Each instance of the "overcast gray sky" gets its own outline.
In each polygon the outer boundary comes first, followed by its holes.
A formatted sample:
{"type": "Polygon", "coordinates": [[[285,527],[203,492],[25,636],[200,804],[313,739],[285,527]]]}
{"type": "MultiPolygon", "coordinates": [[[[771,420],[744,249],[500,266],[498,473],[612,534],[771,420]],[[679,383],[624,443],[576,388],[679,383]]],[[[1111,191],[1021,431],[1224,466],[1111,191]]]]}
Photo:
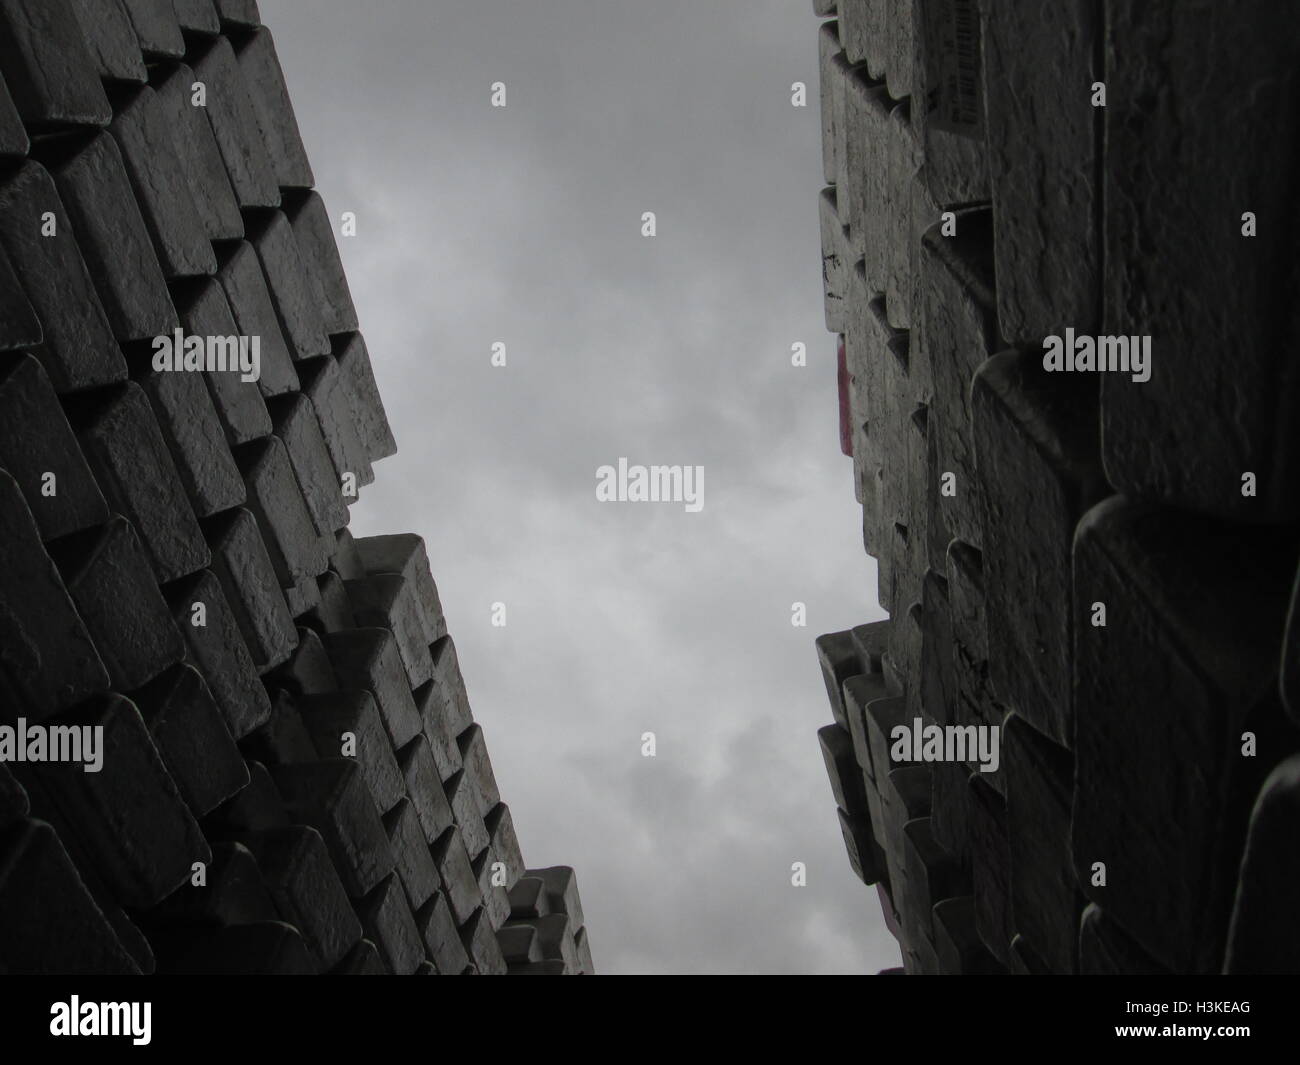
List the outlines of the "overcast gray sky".
{"type": "Polygon", "coordinates": [[[577,869],[596,968],[605,973],[868,973],[899,962],[875,896],[849,869],[815,732],[831,718],[812,643],[815,635],[881,617],[848,460],[838,452],[834,343],[822,320],[816,197],[821,184],[816,21],[806,0],[261,0],[263,18],[272,29],[319,188],[332,215],[356,211],[358,232],[340,246],[398,448],[351,511],[355,535],[412,530],[424,536],[474,708],[529,865],[571,864],[577,869]],[[704,511],[688,514],[680,504],[597,503],[596,469],[623,456],[633,463],[704,465],[704,511]],[[792,82],[808,84],[809,107],[791,107],[792,82]],[[807,603],[808,628],[791,627],[792,602],[807,603]],[[494,81],[507,84],[507,108],[489,106],[494,81]],[[641,733],[656,732],[658,756],[641,757],[641,733]],[[656,212],[658,236],[641,237],[642,212],[656,212]],[[793,861],[807,862],[808,886],[791,886],[793,861]],[[808,367],[790,366],[795,341],[808,344],[808,367]],[[490,366],[493,342],[507,344],[507,367],[490,366]],[[506,603],[507,626],[491,626],[492,603],[506,603]]]}

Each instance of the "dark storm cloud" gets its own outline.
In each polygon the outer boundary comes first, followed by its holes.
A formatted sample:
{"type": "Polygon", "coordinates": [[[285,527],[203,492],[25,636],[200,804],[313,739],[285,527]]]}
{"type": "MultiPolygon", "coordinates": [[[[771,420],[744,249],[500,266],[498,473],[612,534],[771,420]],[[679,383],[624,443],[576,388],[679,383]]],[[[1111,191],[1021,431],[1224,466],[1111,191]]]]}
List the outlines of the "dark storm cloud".
{"type": "Polygon", "coordinates": [[[358,236],[341,242],[351,286],[399,448],[352,511],[355,534],[413,530],[425,536],[475,708],[530,864],[577,867],[597,968],[606,972],[872,972],[898,960],[873,895],[849,871],[814,732],[830,719],[811,638],[876,616],[874,566],[863,555],[849,461],[838,454],[833,341],[822,324],[816,199],[820,178],[815,21],[805,0],[531,0],[456,2],[373,0],[367,4],[264,0],[319,186],[331,212],[357,211],[358,236]],[[597,504],[596,467],[618,460],[705,466],[705,510],[687,515],[680,504],[597,504]],[[508,108],[489,108],[491,82],[507,83],[508,108]],[[808,109],[790,107],[790,84],[808,83],[808,109]],[[790,604],[808,603],[809,628],[790,626],[790,604]],[[809,367],[790,367],[793,342],[809,344],[809,367]],[[808,887],[790,886],[791,862],[808,863],[808,887]],[[509,366],[489,366],[490,344],[507,343],[509,366]],[[640,236],[642,211],[657,213],[658,237],[640,236]],[[658,736],[658,757],[640,757],[644,731],[658,736]],[[493,601],[508,607],[506,628],[488,624],[493,601]]]}

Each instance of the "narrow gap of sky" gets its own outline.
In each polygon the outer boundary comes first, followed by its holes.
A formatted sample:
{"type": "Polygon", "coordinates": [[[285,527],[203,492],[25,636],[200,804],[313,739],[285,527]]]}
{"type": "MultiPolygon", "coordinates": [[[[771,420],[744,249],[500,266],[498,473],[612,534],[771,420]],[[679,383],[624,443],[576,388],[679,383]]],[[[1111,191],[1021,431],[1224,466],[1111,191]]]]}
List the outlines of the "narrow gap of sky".
{"type": "Polygon", "coordinates": [[[899,961],[875,895],[850,872],[815,731],[831,719],[812,638],[879,617],[874,563],[864,554],[850,461],[838,453],[834,341],[823,322],[816,195],[822,183],[816,21],[804,0],[545,0],[493,2],[263,0],[319,188],[333,217],[355,211],[358,234],[339,243],[398,448],[351,511],[354,535],[414,530],[425,538],[474,709],[529,864],[576,867],[596,966],[603,973],[870,973],[899,961]],[[704,508],[595,501],[596,469],[618,461],[705,466],[704,508]],[[507,84],[507,108],[490,107],[490,84],[507,84]],[[791,106],[793,82],[808,85],[809,106],[791,106]],[[807,604],[808,627],[791,626],[792,603],[807,604]],[[658,236],[641,237],[644,211],[656,212],[658,236]],[[793,343],[808,344],[808,366],[791,366],[793,343]],[[807,887],[791,885],[793,862],[807,863],[807,887]],[[657,756],[641,757],[642,733],[656,733],[657,756]],[[490,366],[491,345],[506,344],[507,366],[490,366]],[[506,626],[491,625],[493,603],[506,604],[506,626]]]}

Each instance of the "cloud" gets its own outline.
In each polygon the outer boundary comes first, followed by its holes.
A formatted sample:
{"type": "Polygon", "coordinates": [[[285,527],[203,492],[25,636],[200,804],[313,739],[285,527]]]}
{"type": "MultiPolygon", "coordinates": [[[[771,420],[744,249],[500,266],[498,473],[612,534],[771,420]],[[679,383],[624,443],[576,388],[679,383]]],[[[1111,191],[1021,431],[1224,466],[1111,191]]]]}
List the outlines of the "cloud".
{"type": "Polygon", "coordinates": [[[464,4],[377,0],[364,4],[263,0],[319,186],[331,212],[357,211],[358,235],[341,243],[351,287],[399,447],[353,509],[354,534],[413,530],[425,536],[472,700],[529,863],[576,866],[597,967],[604,972],[856,972],[898,964],[874,896],[849,870],[815,734],[830,718],[811,638],[877,617],[874,564],[863,554],[850,463],[839,454],[833,342],[822,321],[816,196],[821,182],[815,21],[804,6],[771,0],[545,0],[464,4]],[[705,465],[705,509],[595,502],[595,468],[623,456],[633,462],[705,465]],[[807,82],[813,105],[790,107],[790,84],[807,82]],[[489,85],[506,81],[508,108],[489,108],[489,85]],[[790,604],[807,602],[810,628],[791,628],[790,604]],[[508,367],[489,366],[490,344],[507,343],[508,367]],[[790,885],[791,862],[808,863],[808,887],[790,885]],[[789,365],[794,341],[808,344],[809,367],[789,365]],[[642,238],[639,218],[656,211],[659,236],[642,238]],[[488,624],[494,601],[507,603],[507,627],[488,624]],[[642,732],[658,735],[657,757],[640,756],[642,732]]]}

